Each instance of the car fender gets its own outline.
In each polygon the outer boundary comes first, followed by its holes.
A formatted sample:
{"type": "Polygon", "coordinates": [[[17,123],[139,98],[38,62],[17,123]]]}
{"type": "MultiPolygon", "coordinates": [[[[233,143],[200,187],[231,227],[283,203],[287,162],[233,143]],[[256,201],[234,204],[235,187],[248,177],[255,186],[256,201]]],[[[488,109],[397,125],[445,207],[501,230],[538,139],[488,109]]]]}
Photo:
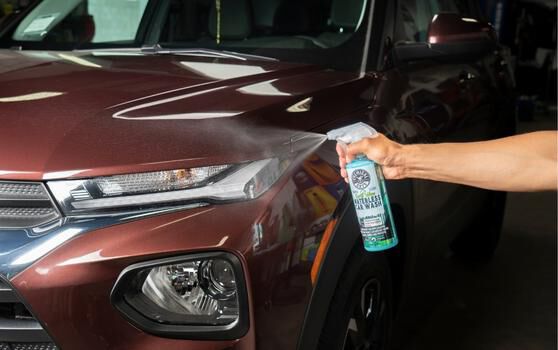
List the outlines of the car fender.
{"type": "MultiPolygon", "coordinates": [[[[330,220],[330,224],[334,225],[329,239],[324,239],[321,244],[325,244],[325,252],[315,279],[312,294],[310,298],[300,335],[297,348],[301,350],[316,349],[323,325],[326,319],[330,303],[348,258],[354,246],[360,239],[360,232],[355,209],[352,203],[352,198],[347,190],[330,220]]],[[[400,287],[404,273],[404,262],[408,251],[407,238],[411,226],[412,212],[412,183],[408,180],[388,181],[387,186],[400,244],[395,249],[390,249],[387,253],[394,278],[394,287],[400,287]]],[[[395,296],[397,301],[398,296],[397,291],[395,296]]]]}

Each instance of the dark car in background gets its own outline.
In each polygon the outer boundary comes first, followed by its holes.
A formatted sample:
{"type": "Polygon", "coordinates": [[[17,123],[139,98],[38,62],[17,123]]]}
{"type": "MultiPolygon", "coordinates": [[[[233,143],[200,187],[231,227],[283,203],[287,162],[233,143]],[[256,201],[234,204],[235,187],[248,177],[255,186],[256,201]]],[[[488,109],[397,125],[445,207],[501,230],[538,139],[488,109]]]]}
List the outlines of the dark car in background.
{"type": "Polygon", "coordinates": [[[422,180],[388,181],[388,190],[401,244],[383,253],[365,253],[350,196],[339,174],[335,145],[319,136],[331,129],[362,120],[402,143],[482,140],[514,133],[510,75],[490,25],[479,20],[478,9],[470,1],[262,0],[38,0],[4,24],[0,32],[0,192],[0,349],[181,349],[382,349],[402,343],[409,329],[426,316],[429,297],[442,282],[449,249],[462,256],[487,259],[497,246],[505,197],[502,193],[422,180]]]}

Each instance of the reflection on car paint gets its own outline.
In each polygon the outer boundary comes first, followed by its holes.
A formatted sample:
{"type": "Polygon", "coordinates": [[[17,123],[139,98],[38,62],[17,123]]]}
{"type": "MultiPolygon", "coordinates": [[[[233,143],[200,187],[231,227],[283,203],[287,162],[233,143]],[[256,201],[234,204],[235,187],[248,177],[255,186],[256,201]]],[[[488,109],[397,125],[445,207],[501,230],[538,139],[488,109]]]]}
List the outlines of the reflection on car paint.
{"type": "MultiPolygon", "coordinates": [[[[168,103],[186,99],[222,90],[227,88],[227,86],[222,86],[211,89],[197,91],[183,95],[175,96],[142,104],[124,109],[114,113],[112,117],[116,119],[147,120],[168,119],[183,119],[181,118],[172,118],[173,115],[150,115],[141,117],[128,117],[123,114],[161,105],[168,103]],[[170,118],[166,117],[171,116],[170,118]]],[[[232,113],[233,116],[239,113],[232,113]]],[[[194,113],[199,115],[202,113],[194,113]]],[[[186,113],[181,114],[186,116],[186,113]]],[[[174,116],[178,116],[176,113],[174,116]]],[[[200,118],[194,118],[197,119],[202,119],[200,118]]]]}
{"type": "Polygon", "coordinates": [[[247,94],[263,96],[291,96],[292,94],[288,92],[280,90],[274,83],[278,82],[278,79],[272,79],[267,81],[266,81],[248,85],[242,87],[236,90],[242,93],[247,94]]]}
{"type": "MultiPolygon", "coordinates": [[[[293,327],[302,320],[312,284],[311,270],[320,267],[313,264],[320,248],[325,228],[331,220],[334,210],[347,189],[347,185],[336,169],[316,153],[311,153],[290,172],[290,177],[281,187],[264,213],[252,226],[252,248],[255,261],[251,273],[254,284],[254,291],[257,302],[255,311],[256,323],[265,324],[269,312],[279,314],[296,312],[296,316],[291,319],[293,327]]],[[[261,326],[257,337],[275,337],[277,334],[270,334],[271,329],[261,326]]]]}
{"type": "Polygon", "coordinates": [[[22,95],[5,97],[0,97],[0,102],[4,103],[15,102],[23,102],[32,101],[50,98],[59,96],[65,94],[64,92],[44,91],[40,91],[22,95]]]}
{"type": "Polygon", "coordinates": [[[340,199],[344,192],[344,182],[337,172],[327,163],[315,155],[311,155],[303,164],[295,170],[292,177],[284,186],[273,200],[273,204],[254,225],[252,231],[254,239],[254,254],[258,255],[266,251],[273,250],[284,244],[285,251],[280,270],[284,272],[302,262],[312,262],[320,242],[321,235],[340,199]],[[330,178],[317,176],[316,169],[331,169],[330,178]],[[294,229],[297,227],[305,227],[306,229],[303,235],[296,235],[294,229]],[[291,242],[296,236],[297,242],[291,242]],[[311,208],[305,211],[303,208],[311,208]]]}
{"type": "Polygon", "coordinates": [[[255,65],[248,65],[232,64],[208,62],[181,61],[180,64],[182,67],[202,76],[217,80],[238,78],[270,72],[261,66],[255,65]]]}
{"type": "Polygon", "coordinates": [[[63,53],[58,53],[60,54],[57,54],[60,58],[66,61],[76,64],[87,67],[96,68],[102,68],[103,66],[99,64],[92,62],[92,61],[82,57],[80,57],[76,55],[63,53]]]}

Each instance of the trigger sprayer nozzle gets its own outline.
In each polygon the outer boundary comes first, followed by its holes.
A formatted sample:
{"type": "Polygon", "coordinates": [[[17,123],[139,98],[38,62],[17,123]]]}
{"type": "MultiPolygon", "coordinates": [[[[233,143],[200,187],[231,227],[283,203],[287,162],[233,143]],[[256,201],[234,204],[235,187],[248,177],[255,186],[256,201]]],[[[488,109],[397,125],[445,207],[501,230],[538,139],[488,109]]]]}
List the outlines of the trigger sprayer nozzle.
{"type": "Polygon", "coordinates": [[[377,131],[370,126],[362,122],[358,122],[344,127],[332,130],[327,133],[328,140],[335,140],[341,143],[348,144],[359,141],[366,137],[374,137],[377,135],[377,131]]]}

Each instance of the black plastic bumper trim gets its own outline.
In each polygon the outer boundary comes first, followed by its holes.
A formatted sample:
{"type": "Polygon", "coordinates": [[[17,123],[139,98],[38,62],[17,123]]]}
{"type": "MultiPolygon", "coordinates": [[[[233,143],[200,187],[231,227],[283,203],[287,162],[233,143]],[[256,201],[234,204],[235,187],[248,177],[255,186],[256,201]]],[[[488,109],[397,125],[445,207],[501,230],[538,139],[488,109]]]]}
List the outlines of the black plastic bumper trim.
{"type": "Polygon", "coordinates": [[[0,288],[0,303],[13,303],[20,302],[16,295],[15,294],[11,289],[3,289],[1,285],[0,288]]]}
{"type": "MultiPolygon", "coordinates": [[[[0,317],[0,344],[4,344],[17,343],[34,344],[47,343],[55,346],[52,339],[48,333],[37,319],[10,319],[0,317]]],[[[33,314],[31,309],[19,295],[18,293],[4,277],[0,274],[0,304],[18,303],[23,305],[29,313],[33,314]]]]}
{"type": "Polygon", "coordinates": [[[0,342],[53,342],[38,322],[30,320],[28,321],[7,320],[8,324],[4,323],[4,320],[0,319],[0,342]]]}

